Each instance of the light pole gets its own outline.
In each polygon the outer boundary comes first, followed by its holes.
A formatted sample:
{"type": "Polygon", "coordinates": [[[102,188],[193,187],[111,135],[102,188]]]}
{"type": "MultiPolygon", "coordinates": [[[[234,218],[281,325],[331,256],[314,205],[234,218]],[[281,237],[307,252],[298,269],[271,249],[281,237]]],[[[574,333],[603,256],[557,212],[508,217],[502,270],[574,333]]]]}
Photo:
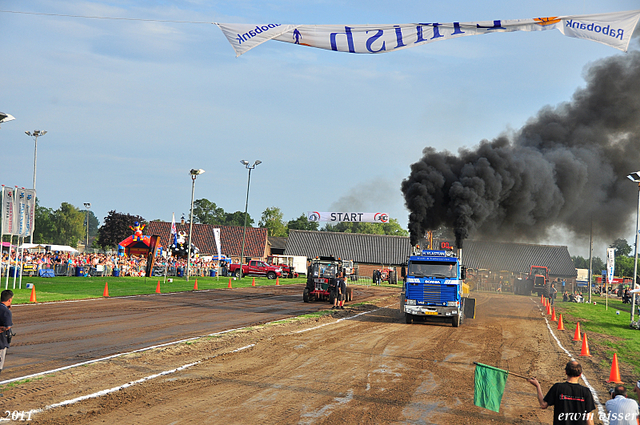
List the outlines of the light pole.
{"type": "Polygon", "coordinates": [[[89,246],[89,210],[91,207],[91,203],[85,201],[84,206],[86,209],[86,237],[85,252],[86,254],[89,246]]]}
{"type": "Polygon", "coordinates": [[[239,277],[242,278],[243,274],[242,267],[244,259],[244,252],[246,235],[247,217],[248,206],[249,192],[251,171],[258,165],[263,162],[259,160],[256,160],[253,165],[250,166],[248,161],[244,160],[239,161],[248,169],[248,181],[246,194],[245,213],[244,221],[243,234],[241,254],[239,272],[239,277]]]}
{"type": "Polygon", "coordinates": [[[189,281],[190,266],[191,246],[192,237],[193,221],[193,209],[194,199],[195,181],[198,175],[203,174],[205,171],[202,169],[191,169],[190,173],[192,180],[191,206],[190,215],[190,225],[188,245],[188,256],[187,260],[186,281],[189,281]]]}
{"type": "MultiPolygon", "coordinates": [[[[34,130],[33,133],[29,131],[24,131],[28,136],[33,137],[35,142],[34,155],[34,160],[33,183],[33,189],[35,193],[36,187],[36,176],[37,154],[37,140],[39,136],[43,136],[48,132],[46,131],[34,130]]],[[[32,228],[30,238],[30,243],[33,243],[33,234],[34,230],[32,228]]],[[[33,226],[35,229],[35,222],[33,226]]],[[[37,191],[36,196],[37,198],[37,191]]]]}
{"type": "MultiPolygon", "coordinates": [[[[630,174],[626,177],[638,185],[638,203],[636,212],[637,214],[636,222],[635,239],[635,248],[634,271],[632,289],[636,288],[637,271],[638,255],[638,235],[640,224],[640,171],[638,171],[630,174]]],[[[632,294],[631,315],[631,320],[633,323],[634,320],[636,296],[636,292],[632,294]]]]}

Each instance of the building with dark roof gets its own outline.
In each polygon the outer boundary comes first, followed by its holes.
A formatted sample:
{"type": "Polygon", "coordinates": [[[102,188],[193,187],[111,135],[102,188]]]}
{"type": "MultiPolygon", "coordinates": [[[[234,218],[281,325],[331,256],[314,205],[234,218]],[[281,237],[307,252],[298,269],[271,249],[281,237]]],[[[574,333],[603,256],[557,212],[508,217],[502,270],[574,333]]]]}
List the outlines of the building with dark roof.
{"type": "Polygon", "coordinates": [[[550,277],[565,278],[576,278],[577,274],[573,261],[566,246],[541,245],[517,243],[476,241],[465,241],[463,252],[463,264],[470,268],[496,270],[506,270],[516,273],[528,273],[532,265],[548,267],[550,277]]]}
{"type": "MultiPolygon", "coordinates": [[[[200,251],[200,255],[217,255],[213,228],[220,228],[221,249],[222,253],[236,262],[240,259],[242,248],[243,227],[239,226],[221,226],[205,224],[199,224],[193,223],[193,229],[192,242],[200,251]]],[[[260,228],[246,227],[245,249],[244,250],[245,258],[264,259],[269,255],[268,232],[266,228],[260,228]]],[[[152,221],[146,226],[145,233],[149,235],[156,235],[160,236],[160,244],[164,247],[170,246],[171,222],[164,222],[152,221]]],[[[178,232],[184,232],[189,235],[189,224],[176,223],[176,228],[178,232]]]]}
{"type": "Polygon", "coordinates": [[[268,241],[270,248],[271,254],[276,255],[283,255],[285,250],[288,238],[286,237],[275,237],[269,236],[268,241]]]}
{"type": "Polygon", "coordinates": [[[565,290],[576,291],[577,271],[566,246],[541,245],[518,243],[475,241],[464,241],[463,264],[469,269],[468,280],[475,280],[476,286],[480,289],[495,290],[501,282],[504,291],[511,291],[516,279],[524,279],[529,273],[531,266],[542,266],[548,268],[550,280],[559,282],[556,286],[560,294],[565,290]],[[564,289],[561,282],[565,284],[564,289]]]}

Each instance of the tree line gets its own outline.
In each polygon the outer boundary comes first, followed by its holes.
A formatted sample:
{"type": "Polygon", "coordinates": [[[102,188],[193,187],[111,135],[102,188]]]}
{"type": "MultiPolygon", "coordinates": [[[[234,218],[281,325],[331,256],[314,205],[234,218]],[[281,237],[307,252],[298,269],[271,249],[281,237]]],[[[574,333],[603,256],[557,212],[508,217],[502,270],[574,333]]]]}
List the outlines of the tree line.
{"type": "MultiPolygon", "coordinates": [[[[614,270],[614,275],[620,277],[633,277],[634,271],[635,254],[631,255],[633,249],[625,239],[619,238],[609,245],[610,248],[615,248],[616,250],[614,270]]],[[[592,257],[592,276],[601,276],[602,271],[606,269],[606,262],[599,257],[592,257]]],[[[572,259],[576,268],[589,269],[589,258],[584,258],[580,256],[573,256],[572,259]]]]}
{"type": "MultiPolygon", "coordinates": [[[[99,226],[99,221],[92,210],[80,209],[64,201],[57,210],[41,206],[36,198],[34,243],[76,246],[86,239],[88,222],[90,246],[94,248],[113,249],[123,240],[132,234],[130,227],[137,221],[141,224],[149,223],[143,217],[111,210],[103,220],[103,224],[99,226]]],[[[268,207],[262,213],[257,227],[268,229],[269,237],[287,237],[290,230],[319,230],[319,223],[308,221],[305,213],[294,219],[286,221],[279,207],[268,207]]],[[[194,223],[227,226],[245,226],[245,215],[243,211],[227,212],[213,202],[204,198],[194,201],[194,223]]],[[[391,219],[389,223],[354,223],[344,222],[333,225],[327,224],[320,230],[336,232],[378,234],[408,236],[408,232],[401,227],[396,219],[391,219]]],[[[255,225],[255,221],[247,212],[246,225],[251,228],[255,225]]]]}

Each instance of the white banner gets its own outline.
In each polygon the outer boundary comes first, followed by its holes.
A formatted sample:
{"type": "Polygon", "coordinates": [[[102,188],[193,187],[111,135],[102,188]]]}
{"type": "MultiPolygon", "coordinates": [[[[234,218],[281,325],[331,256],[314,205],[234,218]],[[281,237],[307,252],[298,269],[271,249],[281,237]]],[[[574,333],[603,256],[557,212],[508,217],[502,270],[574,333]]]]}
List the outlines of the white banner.
{"type": "Polygon", "coordinates": [[[308,221],[313,222],[360,222],[383,223],[389,223],[389,214],[380,212],[375,213],[353,212],[323,212],[311,211],[307,213],[308,221]]]}
{"type": "Polygon", "coordinates": [[[214,228],[213,230],[216,247],[218,256],[218,259],[222,258],[221,248],[220,235],[220,228],[214,228]]]}
{"type": "Polygon", "coordinates": [[[555,16],[527,19],[440,23],[435,22],[402,24],[370,25],[285,25],[273,23],[267,24],[215,24],[222,30],[238,56],[267,41],[273,40],[336,51],[355,53],[383,53],[407,48],[438,41],[474,35],[488,34],[501,32],[558,30],[566,36],[595,41],[626,52],[633,32],[640,17],[640,10],[588,15],[555,16]]]}
{"type": "Polygon", "coordinates": [[[26,237],[31,235],[33,230],[35,211],[35,189],[17,189],[16,199],[17,205],[16,211],[17,230],[16,234],[21,237],[26,237]]]}
{"type": "Polygon", "coordinates": [[[613,280],[615,264],[615,248],[607,248],[607,280],[610,285],[613,280]]]}
{"type": "Polygon", "coordinates": [[[17,224],[16,215],[17,205],[15,199],[15,193],[14,189],[7,187],[2,187],[2,234],[16,235],[17,231],[17,224]]]}

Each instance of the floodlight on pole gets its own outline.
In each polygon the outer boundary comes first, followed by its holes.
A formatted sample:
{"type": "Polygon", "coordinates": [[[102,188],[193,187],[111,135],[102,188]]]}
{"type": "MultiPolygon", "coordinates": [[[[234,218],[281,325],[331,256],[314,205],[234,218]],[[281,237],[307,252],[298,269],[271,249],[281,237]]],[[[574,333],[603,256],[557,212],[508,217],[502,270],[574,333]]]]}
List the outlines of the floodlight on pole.
{"type": "Polygon", "coordinates": [[[242,267],[244,259],[244,254],[246,235],[247,217],[250,181],[251,171],[258,165],[263,162],[259,160],[256,160],[253,165],[250,166],[248,161],[242,160],[239,162],[244,165],[248,170],[248,181],[247,185],[246,198],[244,219],[243,234],[241,254],[240,261],[240,266],[238,270],[239,276],[241,279],[243,275],[242,267]]]}
{"type": "MultiPolygon", "coordinates": [[[[634,270],[633,281],[632,289],[636,289],[637,276],[638,256],[638,245],[640,221],[640,171],[630,173],[627,178],[638,185],[638,200],[636,213],[637,213],[636,221],[635,240],[634,270]]],[[[632,293],[631,318],[631,322],[635,321],[634,320],[635,312],[636,293],[632,293]]]]}
{"type": "MultiPolygon", "coordinates": [[[[25,131],[25,134],[29,136],[34,138],[35,143],[34,148],[34,157],[33,178],[33,187],[34,193],[36,190],[36,178],[37,156],[37,141],[38,137],[43,136],[48,132],[46,131],[34,130],[33,133],[29,131],[25,131]]],[[[32,229],[30,237],[30,243],[33,243],[33,235],[34,229],[32,229]]],[[[33,226],[35,228],[35,222],[33,226]]],[[[36,194],[37,197],[37,191],[36,194]]]]}
{"type": "Polygon", "coordinates": [[[89,245],[89,209],[91,208],[91,204],[90,202],[86,202],[85,201],[84,206],[86,209],[86,236],[85,253],[87,252],[89,245]]]}
{"type": "Polygon", "coordinates": [[[188,251],[187,260],[186,277],[186,281],[189,281],[190,268],[191,244],[192,239],[193,219],[194,198],[195,182],[197,176],[203,174],[205,171],[202,169],[191,169],[189,173],[192,179],[191,207],[190,214],[190,220],[189,224],[190,226],[189,230],[188,251]]]}

